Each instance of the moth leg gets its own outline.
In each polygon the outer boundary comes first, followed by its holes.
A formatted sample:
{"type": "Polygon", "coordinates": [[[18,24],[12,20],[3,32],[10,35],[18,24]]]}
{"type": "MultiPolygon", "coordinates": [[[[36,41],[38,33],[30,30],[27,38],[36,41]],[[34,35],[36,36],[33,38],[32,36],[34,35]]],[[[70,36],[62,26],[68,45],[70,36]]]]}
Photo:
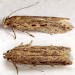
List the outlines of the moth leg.
{"type": "Polygon", "coordinates": [[[53,67],[55,66],[51,64],[50,66],[53,67]]]}
{"type": "Polygon", "coordinates": [[[23,45],[23,41],[20,45],[20,46],[23,45]]]}
{"type": "Polygon", "coordinates": [[[33,40],[31,40],[29,44],[26,45],[29,47],[31,47],[33,40]]]}
{"type": "Polygon", "coordinates": [[[33,35],[28,32],[26,32],[29,36],[34,37],[33,35]]]}
{"type": "Polygon", "coordinates": [[[33,66],[36,67],[35,63],[33,66]]]}
{"type": "MultiPolygon", "coordinates": [[[[29,44],[27,44],[24,46],[26,49],[31,47],[31,45],[33,41],[32,39],[29,44]]],[[[22,45],[24,44],[20,44],[20,46],[22,45]]]]}
{"type": "Polygon", "coordinates": [[[18,75],[18,68],[15,63],[12,64],[15,66],[15,67],[18,75]]]}
{"type": "Polygon", "coordinates": [[[32,68],[36,70],[38,71],[45,72],[43,70],[39,70],[34,68],[33,67],[36,67],[36,65],[34,64],[32,68]]]}
{"type": "Polygon", "coordinates": [[[28,67],[31,69],[33,69],[38,71],[45,72],[43,70],[39,70],[34,68],[34,64],[33,67],[27,66],[28,67]]]}
{"type": "Polygon", "coordinates": [[[12,28],[14,35],[14,39],[16,39],[16,35],[15,30],[16,29],[12,28]]]}
{"type": "Polygon", "coordinates": [[[49,33],[52,35],[53,35],[53,33],[49,33]]]}
{"type": "Polygon", "coordinates": [[[15,68],[16,68],[16,69],[18,75],[18,68],[14,62],[12,62],[15,68]]]}

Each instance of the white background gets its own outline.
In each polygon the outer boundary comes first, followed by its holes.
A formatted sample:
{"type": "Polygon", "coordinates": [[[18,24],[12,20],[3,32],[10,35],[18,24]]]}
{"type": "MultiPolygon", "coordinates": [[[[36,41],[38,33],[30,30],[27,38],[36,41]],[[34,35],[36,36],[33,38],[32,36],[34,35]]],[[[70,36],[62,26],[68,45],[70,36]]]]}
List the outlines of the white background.
{"type": "Polygon", "coordinates": [[[30,37],[30,36],[25,33],[18,31],[16,31],[17,39],[15,40],[14,41],[12,29],[8,28],[7,29],[3,27],[1,23],[2,23],[2,19],[7,16],[12,12],[17,9],[27,6],[31,5],[39,1],[39,4],[36,5],[29,8],[24,9],[17,12],[12,15],[29,15],[33,16],[31,15],[37,16],[35,15],[44,16],[55,16],[64,17],[68,17],[72,20],[70,20],[73,26],[75,27],[75,0],[0,0],[0,75],[17,75],[15,68],[14,68],[13,64],[7,61],[3,58],[3,53],[15,47],[16,46],[17,46],[23,42],[25,44],[29,43],[32,39],[33,41],[32,45],[41,45],[41,46],[45,45],[49,45],[64,46],[71,47],[71,56],[73,63],[72,65],[64,67],[55,67],[45,66],[47,65],[43,66],[39,66],[33,67],[35,66],[30,66],[18,65],[19,70],[19,74],[18,75],[74,75],[75,73],[75,28],[71,31],[63,34],[51,35],[43,33],[38,32],[34,33],[36,32],[29,32],[35,36],[35,38],[30,37]],[[41,70],[45,72],[38,71],[41,70]],[[33,68],[30,68],[31,67],[33,68]]]}

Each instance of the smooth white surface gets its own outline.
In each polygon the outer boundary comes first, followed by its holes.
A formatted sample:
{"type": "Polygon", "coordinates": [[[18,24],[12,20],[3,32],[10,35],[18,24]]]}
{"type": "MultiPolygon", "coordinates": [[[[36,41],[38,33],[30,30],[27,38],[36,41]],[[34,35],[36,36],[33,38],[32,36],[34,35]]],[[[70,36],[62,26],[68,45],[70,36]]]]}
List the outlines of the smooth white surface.
{"type": "MultiPolygon", "coordinates": [[[[22,65],[23,66],[19,65],[18,64],[19,69],[19,73],[18,75],[74,75],[75,73],[75,28],[71,31],[63,34],[51,35],[43,33],[41,33],[35,32],[37,33],[29,32],[31,33],[36,37],[34,38],[31,37],[25,33],[18,31],[16,31],[17,38],[18,39],[14,40],[13,35],[13,33],[11,29],[7,28],[7,29],[2,26],[2,24],[0,24],[0,75],[17,75],[15,68],[14,68],[13,64],[3,59],[3,53],[15,47],[16,46],[17,46],[23,42],[25,44],[29,43],[32,39],[33,40],[33,44],[31,45],[42,45],[40,46],[47,45],[51,45],[64,46],[71,47],[72,51],[71,50],[71,55],[73,62],[74,63],[70,66],[63,67],[59,66],[61,67],[55,67],[45,66],[47,65],[43,66],[37,66],[35,67],[31,66],[27,66],[29,67],[22,65]],[[45,72],[38,71],[41,70],[45,72]],[[30,68],[31,67],[33,68],[30,68]]],[[[35,15],[44,16],[54,16],[65,17],[69,17],[71,20],[72,25],[75,27],[75,0],[0,0],[0,23],[1,23],[3,18],[7,16],[12,12],[17,9],[27,6],[31,5],[39,1],[39,4],[36,5],[32,7],[25,9],[24,9],[13,14],[14,15],[32,15],[37,16],[35,15]]]]}

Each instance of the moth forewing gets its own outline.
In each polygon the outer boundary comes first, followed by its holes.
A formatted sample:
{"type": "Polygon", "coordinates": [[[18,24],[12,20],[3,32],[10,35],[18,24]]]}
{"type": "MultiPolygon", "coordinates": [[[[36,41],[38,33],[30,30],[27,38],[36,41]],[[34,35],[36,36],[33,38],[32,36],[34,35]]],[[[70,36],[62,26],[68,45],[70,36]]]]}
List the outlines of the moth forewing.
{"type": "Polygon", "coordinates": [[[37,65],[48,65],[52,66],[57,65],[71,65],[72,63],[72,62],[69,57],[71,49],[69,47],[57,46],[51,46],[53,45],[49,46],[31,46],[32,42],[32,40],[30,43],[26,45],[20,44],[20,45],[16,47],[11,50],[9,50],[5,53],[3,55],[4,58],[11,62],[12,62],[15,67],[17,71],[17,75],[18,73],[18,66],[17,68],[16,64],[21,64],[32,65],[36,66],[37,65]]]}
{"type": "Polygon", "coordinates": [[[69,58],[69,54],[71,49],[67,47],[57,46],[33,46],[22,45],[18,46],[9,51],[8,50],[5,54],[4,52],[4,58],[8,59],[7,60],[12,62],[16,64],[20,64],[35,65],[71,65],[72,63],[72,62],[69,58]]]}
{"type": "Polygon", "coordinates": [[[69,31],[73,29],[73,26],[67,21],[70,19],[66,18],[54,17],[38,16],[11,16],[13,17],[6,18],[3,24],[5,25],[3,26],[10,27],[11,27],[18,30],[23,31],[35,31],[47,33],[51,34],[51,33],[55,34],[60,33],[64,33],[69,31]]]}
{"type": "MultiPolygon", "coordinates": [[[[66,20],[69,20],[69,18],[55,17],[40,16],[11,16],[12,14],[23,9],[31,7],[39,3],[40,2],[36,2],[36,3],[26,7],[21,8],[16,10],[11,13],[10,14],[9,16],[4,19],[3,18],[3,23],[4,27],[10,27],[14,30],[15,29],[22,31],[35,31],[42,32],[50,34],[54,34],[63,33],[67,32],[73,29],[73,26],[66,20]]],[[[35,37],[33,35],[27,32],[30,36],[35,37]]],[[[16,39],[16,36],[14,32],[15,37],[16,39]]]]}

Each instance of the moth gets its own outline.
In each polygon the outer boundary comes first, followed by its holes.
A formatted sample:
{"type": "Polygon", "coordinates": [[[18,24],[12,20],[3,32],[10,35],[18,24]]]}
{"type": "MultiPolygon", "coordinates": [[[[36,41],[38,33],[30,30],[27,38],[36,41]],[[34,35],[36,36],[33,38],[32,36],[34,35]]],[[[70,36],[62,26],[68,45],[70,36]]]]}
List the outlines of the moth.
{"type": "Polygon", "coordinates": [[[70,54],[71,49],[69,47],[57,46],[31,46],[32,40],[29,44],[25,45],[22,44],[16,47],[11,50],[8,50],[5,54],[4,52],[3,57],[14,64],[14,65],[19,64],[34,65],[53,65],[51,66],[56,65],[64,65],[62,66],[67,65],[71,65],[72,63],[72,61],[71,61],[69,56],[70,54]]]}
{"type": "Polygon", "coordinates": [[[29,31],[42,32],[50,34],[64,33],[69,31],[73,29],[74,27],[70,24],[69,19],[69,18],[55,17],[40,16],[11,16],[11,17],[9,16],[11,15],[16,12],[23,9],[31,7],[39,3],[40,2],[36,2],[36,3],[26,7],[24,7],[14,11],[11,13],[10,14],[8,17],[4,18],[2,22],[3,26],[6,27],[11,27],[13,30],[15,37],[16,39],[16,35],[14,30],[15,30],[16,29],[24,32],[24,31],[30,35],[30,36],[35,37],[33,35],[28,32],[29,31]]]}
{"type": "Polygon", "coordinates": [[[12,17],[7,17],[3,22],[4,27],[11,27],[12,29],[16,29],[24,32],[25,31],[31,31],[38,32],[42,32],[50,34],[59,34],[57,33],[61,34],[59,33],[64,33],[69,31],[73,29],[73,27],[69,22],[69,18],[54,17],[39,16],[10,16],[12,17]]]}

